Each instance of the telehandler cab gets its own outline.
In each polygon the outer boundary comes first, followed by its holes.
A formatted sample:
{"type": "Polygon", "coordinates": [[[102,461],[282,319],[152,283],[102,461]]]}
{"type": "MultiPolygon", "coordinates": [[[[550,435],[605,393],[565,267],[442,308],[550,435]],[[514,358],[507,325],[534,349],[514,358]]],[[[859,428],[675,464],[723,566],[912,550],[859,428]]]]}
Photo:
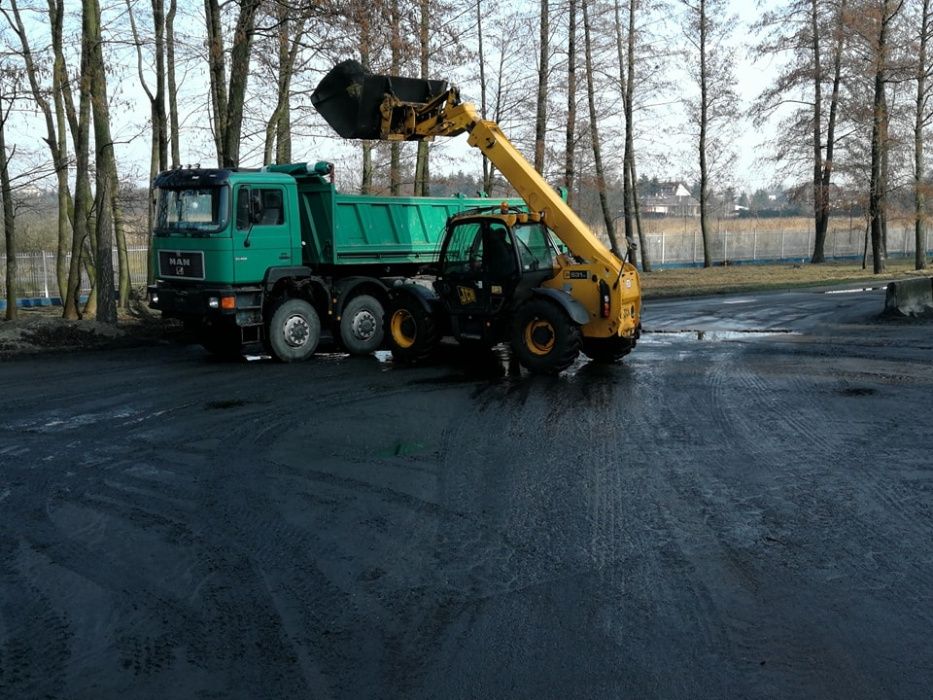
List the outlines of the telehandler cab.
{"type": "Polygon", "coordinates": [[[636,267],[614,255],[506,138],[495,122],[482,120],[472,104],[461,102],[458,91],[443,82],[374,75],[352,60],[337,64],[321,81],[311,98],[316,108],[339,135],[347,139],[426,140],[468,132],[468,143],[478,148],[494,164],[527,204],[528,212],[503,205],[468,211],[449,219],[437,266],[392,287],[387,333],[394,358],[404,362],[418,362],[430,356],[442,336],[452,336],[462,343],[489,345],[509,341],[520,363],[535,373],[558,373],[571,365],[581,350],[595,361],[614,362],[632,350],[640,332],[641,293],[636,267]],[[555,238],[567,248],[567,253],[558,248],[555,238]]]}

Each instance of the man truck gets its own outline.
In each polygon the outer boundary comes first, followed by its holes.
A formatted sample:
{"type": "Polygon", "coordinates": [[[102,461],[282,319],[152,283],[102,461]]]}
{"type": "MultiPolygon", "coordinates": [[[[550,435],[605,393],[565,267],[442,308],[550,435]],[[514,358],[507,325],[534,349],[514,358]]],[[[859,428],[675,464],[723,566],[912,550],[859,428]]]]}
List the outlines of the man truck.
{"type": "Polygon", "coordinates": [[[385,311],[393,284],[416,273],[424,265],[436,262],[448,218],[491,201],[479,198],[387,197],[343,194],[335,190],[331,163],[270,165],[259,170],[182,168],[162,172],[155,181],[156,203],[151,249],[155,283],[148,288],[150,306],[167,317],[181,319],[211,353],[236,356],[245,342],[261,342],[275,359],[286,362],[305,360],[316,350],[323,331],[351,354],[367,354],[383,345],[385,311]]]}

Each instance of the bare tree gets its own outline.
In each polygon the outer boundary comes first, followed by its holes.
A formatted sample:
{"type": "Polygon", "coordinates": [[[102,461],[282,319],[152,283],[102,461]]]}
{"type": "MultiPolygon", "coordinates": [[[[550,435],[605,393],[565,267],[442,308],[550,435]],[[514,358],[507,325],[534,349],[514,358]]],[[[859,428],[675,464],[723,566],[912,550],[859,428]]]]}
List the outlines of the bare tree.
{"type": "Polygon", "coordinates": [[[96,320],[111,324],[117,322],[117,309],[114,298],[114,277],[112,255],[114,240],[113,204],[115,200],[116,170],[113,142],[111,135],[107,83],[101,33],[101,14],[98,0],[83,0],[82,25],[90,47],[91,97],[94,127],[96,178],[95,216],[96,220],[96,285],[98,292],[96,320]]]}
{"type": "Polygon", "coordinates": [[[809,144],[809,166],[812,174],[813,207],[815,235],[811,263],[825,262],[825,245],[831,208],[831,184],[835,166],[835,153],[843,74],[843,52],[846,44],[843,24],[847,11],[847,0],[832,2],[824,0],[791,0],[784,7],[764,13],[756,28],[766,35],[754,51],[758,57],[790,56],[773,84],[762,92],[752,110],[756,123],[762,123],[779,107],[798,102],[804,102],[779,129],[785,136],[779,149],[779,157],[786,161],[794,160],[805,151],[804,144],[809,144]],[[812,91],[813,100],[798,100],[799,93],[812,91]],[[828,99],[823,86],[829,86],[828,99]]]}
{"type": "Polygon", "coordinates": [[[576,46],[577,4],[578,0],[569,0],[567,50],[567,105],[566,112],[564,174],[563,183],[567,190],[568,204],[572,205],[573,191],[575,177],[576,121],[576,103],[577,97],[576,74],[577,53],[576,46]]]}
{"type": "Polygon", "coordinates": [[[916,77],[917,87],[914,120],[914,199],[915,221],[915,269],[919,270],[927,268],[925,231],[926,213],[924,170],[924,129],[933,117],[933,112],[929,106],[931,91],[928,83],[933,69],[928,52],[930,38],[933,33],[933,17],[931,13],[930,0],[922,0],[919,29],[916,77]]]}
{"type": "MultiPolygon", "coordinates": [[[[70,230],[69,210],[71,203],[68,175],[68,159],[62,98],[59,84],[60,76],[59,66],[55,66],[52,73],[52,95],[55,113],[46,96],[46,92],[40,84],[39,75],[17,1],[11,0],[10,9],[0,8],[20,42],[22,59],[33,99],[44,117],[46,128],[46,140],[56,174],[58,214],[57,220],[58,242],[56,256],[56,276],[60,298],[65,299],[67,283],[67,252],[70,230]]],[[[49,4],[53,44],[61,44],[63,5],[53,0],[49,4]]]]}
{"type": "Polygon", "coordinates": [[[169,111],[170,133],[171,163],[172,167],[180,165],[180,144],[175,55],[175,34],[174,25],[177,12],[177,0],[170,0],[169,7],[165,20],[166,74],[169,111]]]}
{"type": "MultiPolygon", "coordinates": [[[[67,319],[80,319],[79,303],[81,287],[81,270],[83,264],[94,272],[93,259],[87,246],[91,236],[90,223],[93,199],[90,184],[89,168],[90,162],[90,115],[92,82],[91,59],[92,46],[87,32],[82,30],[81,51],[81,63],[79,77],[79,102],[76,110],[67,76],[64,72],[64,59],[61,44],[52,46],[56,56],[56,65],[61,65],[63,72],[60,84],[65,109],[71,129],[75,155],[75,185],[72,250],[63,315],[67,319]]],[[[96,304],[93,290],[84,309],[84,313],[93,313],[96,304]]]]}
{"type": "MultiPolygon", "coordinates": [[[[429,79],[429,60],[431,52],[430,31],[431,0],[419,0],[419,41],[420,75],[421,79],[429,79]]],[[[425,141],[418,142],[415,172],[414,196],[427,196],[429,192],[430,171],[429,166],[429,144],[425,141]]]]}
{"type": "Polygon", "coordinates": [[[17,98],[18,71],[5,65],[0,68],[0,199],[2,203],[6,260],[6,307],[5,316],[6,320],[14,320],[18,316],[16,283],[17,275],[17,245],[15,225],[15,211],[12,196],[11,180],[9,170],[9,161],[12,154],[8,154],[6,143],[6,126],[13,104],[17,98]]]}
{"type": "Polygon", "coordinates": [[[597,190],[604,221],[611,246],[612,252],[621,258],[622,253],[617,241],[612,214],[608,202],[607,189],[600,147],[600,138],[598,126],[598,117],[595,100],[595,86],[591,29],[589,15],[588,0],[580,0],[584,32],[584,50],[586,73],[586,85],[590,124],[590,136],[593,152],[597,190]]]}
{"type": "Polygon", "coordinates": [[[222,167],[237,167],[239,163],[240,145],[244,106],[253,38],[255,33],[255,20],[261,4],[260,0],[238,0],[239,10],[231,44],[229,88],[226,84],[226,62],[222,26],[222,8],[218,0],[205,0],[210,86],[212,99],[214,135],[218,158],[218,164],[222,167]]]}
{"type": "Polygon", "coordinates": [[[873,273],[884,273],[886,253],[885,237],[887,206],[887,161],[889,114],[886,90],[889,69],[890,35],[891,24],[903,7],[903,0],[877,0],[867,18],[874,32],[870,42],[873,85],[871,151],[871,171],[869,185],[869,216],[873,264],[873,273]]]}
{"type": "Polygon", "coordinates": [[[703,245],[704,267],[712,266],[710,246],[711,233],[709,220],[711,199],[711,175],[717,165],[722,168],[729,159],[721,128],[735,119],[737,111],[737,99],[734,89],[733,56],[725,41],[730,21],[726,14],[726,0],[679,0],[686,8],[684,34],[692,52],[690,73],[700,93],[690,106],[691,120],[696,128],[698,138],[700,226],[703,245]]]}
{"type": "Polygon", "coordinates": [[[645,238],[642,230],[637,198],[637,170],[635,162],[633,106],[634,102],[635,76],[636,13],[637,7],[636,0],[628,0],[628,25],[624,41],[620,13],[620,1],[615,0],[614,7],[615,33],[623,108],[625,119],[625,142],[623,164],[623,212],[625,224],[625,233],[627,240],[633,241],[636,227],[639,240],[639,245],[643,271],[651,271],[651,266],[645,238]]]}
{"type": "Polygon", "coordinates": [[[538,75],[535,130],[534,168],[540,173],[544,172],[546,148],[547,110],[549,59],[549,9],[548,0],[540,0],[540,21],[538,75]]]}
{"type": "Polygon", "coordinates": [[[277,96],[276,105],[266,125],[264,152],[264,163],[268,164],[274,161],[282,163],[292,161],[291,104],[292,84],[297,58],[302,46],[309,17],[306,10],[296,11],[286,3],[273,5],[273,17],[276,25],[277,67],[277,96]]]}

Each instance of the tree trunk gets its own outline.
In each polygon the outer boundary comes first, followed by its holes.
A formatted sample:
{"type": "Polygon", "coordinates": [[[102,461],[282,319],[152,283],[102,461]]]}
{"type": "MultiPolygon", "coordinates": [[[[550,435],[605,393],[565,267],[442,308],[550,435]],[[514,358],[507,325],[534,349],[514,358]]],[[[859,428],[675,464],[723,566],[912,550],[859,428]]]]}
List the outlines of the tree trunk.
{"type": "MultiPolygon", "coordinates": [[[[630,158],[630,145],[629,140],[631,115],[629,101],[630,97],[627,81],[631,79],[626,70],[626,61],[624,55],[622,33],[620,4],[619,0],[615,0],[614,5],[615,36],[618,57],[619,85],[623,108],[623,116],[625,120],[625,134],[623,158],[623,214],[624,230],[627,241],[631,242],[634,236],[631,203],[630,158]]],[[[633,8],[630,6],[630,17],[633,17],[633,8]]],[[[633,6],[634,0],[628,0],[633,6]]],[[[629,45],[631,45],[631,37],[629,37],[629,45]]],[[[629,64],[633,57],[629,56],[629,64]]]]}
{"type": "Polygon", "coordinates": [[[706,45],[707,39],[706,0],[699,0],[699,21],[700,85],[700,130],[698,146],[699,152],[700,180],[700,223],[704,262],[704,269],[712,266],[712,260],[710,252],[708,216],[709,182],[707,158],[707,137],[709,100],[707,80],[707,50],[706,45]]]}
{"type": "Polygon", "coordinates": [[[171,156],[171,167],[180,166],[180,147],[179,124],[177,100],[177,89],[175,69],[175,47],[174,24],[177,8],[177,0],[170,0],[169,7],[165,22],[166,46],[166,60],[167,86],[169,109],[171,156]]]}
{"type": "Polygon", "coordinates": [[[12,106],[12,98],[10,107],[3,109],[3,101],[8,97],[0,92],[0,198],[2,202],[6,256],[6,307],[5,316],[6,320],[15,320],[18,314],[16,282],[17,276],[17,250],[15,230],[15,213],[8,167],[8,156],[6,148],[5,133],[6,122],[12,106]]]}
{"type": "Polygon", "coordinates": [[[575,133],[576,113],[576,48],[577,0],[569,0],[568,39],[567,111],[567,120],[565,134],[564,186],[567,190],[567,203],[572,206],[573,200],[573,190],[575,182],[575,155],[576,137],[575,133]]]}
{"type": "MultiPolygon", "coordinates": [[[[487,86],[485,71],[485,58],[483,42],[482,15],[482,11],[481,0],[476,0],[476,12],[478,43],[478,51],[481,109],[480,114],[483,120],[488,119],[486,90],[487,86]]],[[[491,193],[491,170],[489,160],[482,154],[482,191],[488,197],[491,193]]],[[[397,8],[397,0],[393,0],[393,6],[397,8]]]]}
{"type": "Polygon", "coordinates": [[[90,68],[92,77],[91,87],[96,157],[95,161],[97,189],[95,198],[96,212],[96,250],[97,254],[96,287],[98,291],[96,319],[105,323],[116,324],[117,312],[114,296],[114,278],[112,256],[114,238],[113,227],[113,203],[115,187],[114,176],[116,169],[109,117],[109,105],[107,95],[106,72],[102,47],[100,20],[100,8],[98,0],[84,0],[83,13],[83,30],[86,34],[91,48],[90,68]]]}
{"type": "MultiPolygon", "coordinates": [[[[420,79],[429,79],[429,58],[430,52],[429,29],[430,0],[420,0],[419,37],[420,61],[420,79]]],[[[429,146],[426,141],[418,141],[415,175],[414,196],[427,196],[429,192],[429,146]]]]}
{"type": "Polygon", "coordinates": [[[61,83],[65,106],[72,129],[76,162],[75,167],[75,188],[72,245],[72,255],[69,267],[67,290],[63,311],[64,319],[82,318],[79,310],[82,267],[91,267],[86,255],[92,199],[89,176],[90,154],[89,138],[90,124],[90,102],[92,78],[90,68],[92,47],[86,35],[82,30],[82,44],[78,110],[75,110],[66,75],[61,83]]]}
{"type": "Polygon", "coordinates": [[[207,35],[206,40],[208,52],[209,78],[213,119],[212,128],[219,167],[224,167],[224,139],[227,129],[226,123],[227,117],[226,66],[224,52],[221,18],[221,11],[217,0],[205,0],[205,11],[207,35]]]}
{"type": "Polygon", "coordinates": [[[633,158],[630,164],[629,172],[632,184],[631,188],[632,196],[633,210],[639,242],[642,266],[643,271],[648,272],[652,272],[650,257],[647,250],[647,241],[643,230],[638,195],[637,176],[633,151],[633,158]]]}
{"type": "Polygon", "coordinates": [[[587,0],[580,0],[581,4],[584,33],[584,45],[586,76],[586,84],[590,121],[590,132],[594,157],[594,164],[596,175],[596,183],[601,209],[612,251],[619,259],[623,257],[617,241],[612,214],[609,208],[602,161],[601,156],[596,107],[595,102],[591,39],[587,0]]]}
{"type": "Polygon", "coordinates": [[[818,0],[811,0],[811,35],[814,71],[813,69],[814,94],[813,115],[813,201],[815,228],[814,247],[811,259],[812,263],[824,263],[824,245],[827,221],[823,217],[828,213],[824,201],[822,152],[822,76],[820,46],[820,32],[818,18],[818,0]]]}
{"type": "Polygon", "coordinates": [[[825,258],[824,249],[830,214],[830,188],[834,162],[835,130],[838,110],[842,71],[842,54],[844,46],[844,33],[842,29],[842,18],[845,12],[846,0],[842,0],[838,9],[835,24],[836,32],[833,59],[833,82],[827,128],[827,135],[825,144],[826,154],[823,160],[821,183],[821,200],[822,209],[816,221],[816,231],[814,249],[814,259],[818,251],[821,263],[825,258]]]}
{"type": "Polygon", "coordinates": [[[233,36],[230,66],[230,80],[227,98],[228,115],[226,121],[223,142],[223,167],[239,167],[240,141],[252,43],[256,15],[260,5],[260,0],[241,0],[240,11],[233,36]]]}
{"type": "MultiPolygon", "coordinates": [[[[399,75],[401,68],[401,43],[400,28],[401,20],[399,6],[399,0],[391,0],[390,9],[391,39],[391,75],[399,75]]],[[[401,153],[400,144],[392,141],[390,148],[389,185],[390,195],[397,196],[401,194],[401,153]]],[[[483,53],[481,24],[478,23],[479,39],[479,57],[481,77],[481,86],[483,86],[483,53]]],[[[477,10],[479,13],[479,0],[477,0],[477,10]]]]}
{"type": "Polygon", "coordinates": [[[540,54],[538,68],[538,78],[535,132],[534,165],[535,170],[543,174],[545,165],[546,129],[547,125],[547,99],[549,60],[549,13],[548,0],[540,0],[540,54]]]}
{"type": "MultiPolygon", "coordinates": [[[[123,213],[119,198],[119,182],[115,169],[111,176],[113,187],[110,205],[113,219],[113,225],[118,257],[118,304],[120,309],[129,309],[129,303],[131,284],[129,269],[128,253],[123,213]]],[[[113,165],[116,165],[114,160],[113,165]]]]}
{"type": "Polygon", "coordinates": [[[60,88],[60,78],[64,70],[61,53],[63,14],[63,4],[55,2],[49,2],[49,17],[52,30],[53,48],[57,46],[52,75],[52,97],[54,105],[54,113],[44,92],[40,87],[30,45],[16,0],[11,0],[10,5],[14,19],[11,24],[20,41],[24,66],[33,97],[45,119],[47,136],[45,140],[49,148],[56,175],[58,193],[56,273],[57,286],[60,297],[65,299],[67,284],[67,252],[70,225],[68,213],[70,202],[67,161],[67,143],[65,139],[66,128],[60,88]]]}
{"type": "Polygon", "coordinates": [[[63,2],[51,1],[49,7],[53,53],[52,93],[56,119],[58,150],[61,162],[57,168],[58,232],[58,243],[56,255],[56,275],[61,302],[64,306],[68,285],[68,272],[67,251],[70,241],[73,222],[73,203],[71,195],[68,170],[67,121],[65,110],[62,81],[68,79],[63,53],[63,2]]]}
{"type": "Polygon", "coordinates": [[[925,112],[924,108],[927,96],[927,42],[931,32],[930,0],[923,0],[921,17],[919,50],[918,54],[917,89],[914,136],[914,197],[915,219],[915,269],[921,270],[927,267],[926,257],[925,224],[926,213],[924,186],[924,161],[923,138],[925,112]]]}
{"type": "Polygon", "coordinates": [[[873,272],[877,274],[884,272],[882,213],[885,205],[883,177],[884,124],[886,120],[885,107],[885,83],[884,56],[887,39],[887,23],[885,19],[887,12],[888,0],[884,0],[876,47],[874,83],[873,114],[871,145],[871,161],[869,211],[873,265],[873,272]]]}

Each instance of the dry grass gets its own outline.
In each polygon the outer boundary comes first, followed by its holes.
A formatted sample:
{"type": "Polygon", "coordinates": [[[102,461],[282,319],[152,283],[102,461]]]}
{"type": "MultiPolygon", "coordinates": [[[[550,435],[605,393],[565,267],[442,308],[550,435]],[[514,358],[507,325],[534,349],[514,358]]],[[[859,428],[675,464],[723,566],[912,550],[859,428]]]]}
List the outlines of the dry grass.
{"type": "Polygon", "coordinates": [[[860,263],[827,263],[819,265],[805,264],[749,265],[703,268],[668,269],[641,274],[642,287],[646,297],[685,296],[798,287],[853,282],[886,283],[892,279],[918,275],[930,275],[930,270],[915,272],[912,259],[887,260],[887,272],[875,276],[870,269],[862,271],[860,263]]]}
{"type": "MultiPolygon", "coordinates": [[[[804,233],[813,230],[813,218],[804,217],[756,218],[714,218],[709,219],[712,232],[747,233],[756,231],[761,234],[775,233],[774,234],[799,232],[804,233]]],[[[699,219],[688,217],[646,217],[642,220],[645,234],[692,234],[700,230],[699,219]]],[[[841,225],[841,220],[834,220],[832,224],[841,225]]],[[[858,221],[854,221],[856,228],[860,225],[858,221]]]]}

